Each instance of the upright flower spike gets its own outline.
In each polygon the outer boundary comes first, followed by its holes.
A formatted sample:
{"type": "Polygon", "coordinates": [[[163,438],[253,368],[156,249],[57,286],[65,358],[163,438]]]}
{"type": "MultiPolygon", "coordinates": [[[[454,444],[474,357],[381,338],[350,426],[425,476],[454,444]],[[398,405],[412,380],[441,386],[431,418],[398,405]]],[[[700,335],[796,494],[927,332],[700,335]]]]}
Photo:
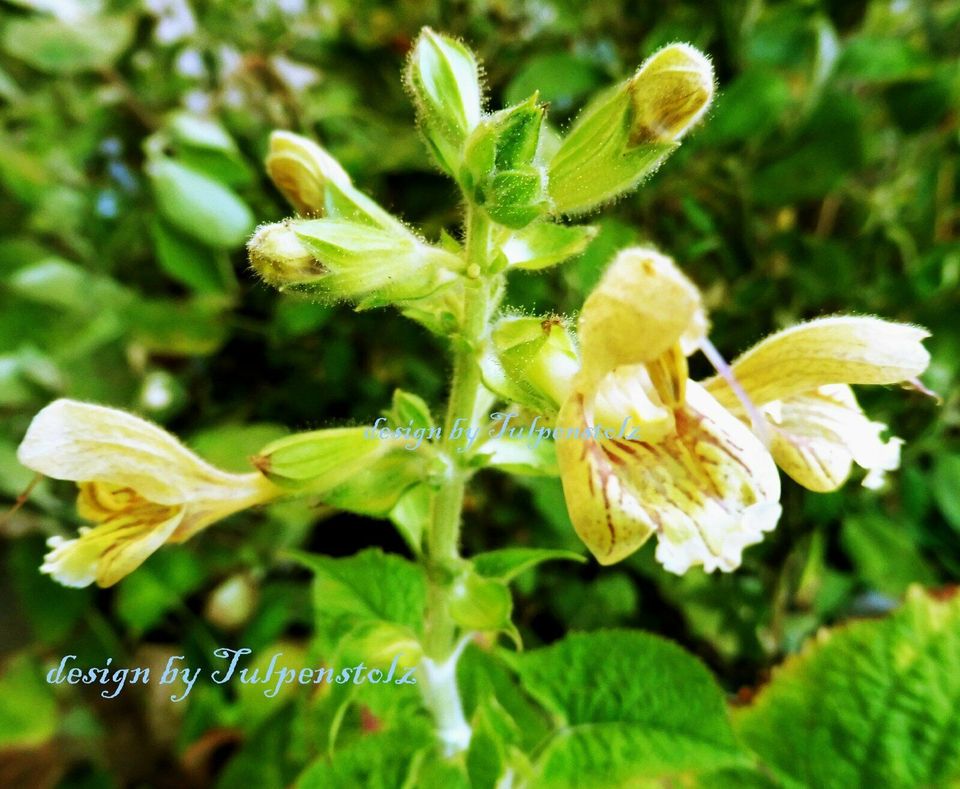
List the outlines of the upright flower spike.
{"type": "Polygon", "coordinates": [[[66,586],[83,587],[95,582],[102,587],[111,586],[133,571],[165,542],[182,542],[202,529],[238,511],[270,501],[282,492],[260,473],[236,474],[221,471],[202,460],[166,431],[124,411],[61,398],[36,414],[18,450],[17,457],[24,466],[48,476],[78,483],[78,514],[97,525],[83,528],[76,539],[51,538],[42,570],[66,586]]]}
{"type": "Polygon", "coordinates": [[[482,96],[477,61],[472,52],[460,42],[426,27],[421,32],[410,54],[405,73],[405,82],[414,102],[420,127],[427,144],[439,165],[455,179],[459,176],[465,140],[480,121],[482,96]]]}
{"type": "Polygon", "coordinates": [[[702,117],[711,103],[714,91],[713,68],[706,56],[688,44],[672,44],[653,54],[632,77],[603,94],[582,112],[550,161],[548,172],[550,195],[555,213],[572,215],[584,213],[633,189],[646,177],[653,173],[678,146],[681,139],[702,117]]]}
{"type": "MultiPolygon", "coordinates": [[[[769,336],[737,359],[731,369],[744,391],[765,417],[771,436],[771,451],[780,468],[809,490],[824,492],[837,489],[848,477],[854,462],[868,471],[863,485],[875,487],[882,483],[884,472],[898,468],[901,439],[882,440],[881,435],[887,426],[866,418],[848,384],[892,384],[913,380],[925,370],[930,358],[921,341],[930,335],[924,328],[867,317],[834,317],[810,321],[769,336]]],[[[705,386],[729,411],[746,420],[742,405],[726,381],[718,377],[705,382],[705,386]]]]}
{"type": "Polygon", "coordinates": [[[556,421],[562,432],[556,446],[565,498],[576,531],[601,564],[613,564],[631,554],[652,536],[657,535],[656,558],[671,572],[682,573],[693,566],[730,571],[740,565],[742,550],[776,526],[780,511],[780,483],[774,461],[759,439],[706,391],[687,379],[686,353],[695,350],[707,324],[698,291],[669,259],[649,249],[629,249],[619,254],[586,302],[580,316],[581,369],[556,421]]]}

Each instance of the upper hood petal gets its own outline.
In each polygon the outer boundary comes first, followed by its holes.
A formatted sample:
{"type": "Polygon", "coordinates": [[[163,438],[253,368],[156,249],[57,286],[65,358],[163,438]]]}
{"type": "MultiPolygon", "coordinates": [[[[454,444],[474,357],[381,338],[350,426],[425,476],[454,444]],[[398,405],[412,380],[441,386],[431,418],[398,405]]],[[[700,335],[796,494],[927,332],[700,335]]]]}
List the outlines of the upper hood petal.
{"type": "MultiPolygon", "coordinates": [[[[921,343],[930,333],[921,327],[891,322],[874,317],[833,317],[810,321],[776,333],[764,339],[737,359],[732,366],[733,373],[751,399],[758,406],[832,384],[893,384],[916,377],[926,369],[931,357],[921,343]]],[[[716,377],[704,382],[704,386],[728,409],[739,415],[743,414],[743,407],[724,379],[716,377]]]]}

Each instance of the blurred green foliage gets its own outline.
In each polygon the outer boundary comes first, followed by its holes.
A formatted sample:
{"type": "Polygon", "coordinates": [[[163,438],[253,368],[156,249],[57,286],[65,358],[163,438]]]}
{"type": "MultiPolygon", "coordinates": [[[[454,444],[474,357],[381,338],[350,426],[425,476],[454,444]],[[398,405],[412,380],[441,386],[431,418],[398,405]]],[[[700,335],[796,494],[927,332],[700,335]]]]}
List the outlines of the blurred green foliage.
{"type": "MultiPolygon", "coordinates": [[[[286,128],[321,139],[363,187],[430,237],[458,232],[455,188],[430,167],[399,79],[404,55],[422,24],[465,37],[484,60],[487,84],[498,107],[540,91],[554,122],[571,118],[589,93],[628,74],[655,46],[683,39],[712,54],[721,91],[704,125],[642,190],[597,217],[601,232],[582,256],[557,270],[514,277],[508,305],[529,312],[573,312],[618,247],[644,239],[671,253],[708,295],[715,345],[731,357],[774,328],[833,311],[868,313],[929,326],[934,361],[924,381],[944,397],[941,406],[915,392],[860,391],[867,412],[907,440],[902,469],[879,494],[855,486],[824,497],[786,483],[781,524],[733,576],[666,575],[646,548],[616,569],[551,561],[515,579],[514,619],[528,648],[573,631],[626,625],[667,636],[704,658],[727,692],[752,686],[819,627],[892,608],[911,582],[937,587],[960,580],[960,330],[960,112],[960,3],[955,0],[734,0],[724,3],[410,2],[275,0],[271,2],[50,2],[16,0],[2,5],[0,48],[0,490],[10,505],[32,480],[13,455],[33,413],[62,394],[135,410],[165,425],[225,468],[242,469],[248,456],[287,431],[344,423],[370,424],[399,386],[438,406],[447,374],[439,341],[389,311],[353,313],[268,291],[247,272],[242,244],[257,221],[280,220],[288,210],[261,170],[269,131],[286,128]]],[[[404,554],[406,546],[390,525],[289,502],[233,518],[182,547],[167,547],[111,591],[67,590],[38,574],[45,536],[76,528],[72,487],[44,480],[25,507],[1,523],[4,607],[0,619],[4,705],[35,710],[28,718],[0,714],[0,738],[25,786],[208,785],[281,786],[293,779],[333,729],[369,730],[416,707],[416,693],[364,693],[359,706],[317,703],[299,690],[273,700],[206,683],[175,709],[150,694],[111,704],[78,688],[52,688],[39,680],[41,667],[68,651],[90,664],[162,665],[171,653],[208,668],[216,645],[303,655],[315,620],[306,572],[282,552],[291,546],[342,557],[372,545],[404,554]]],[[[469,493],[465,553],[517,546],[580,550],[555,479],[511,479],[487,471],[469,493]]],[[[479,649],[465,657],[468,708],[471,688],[505,682],[479,649]]],[[[387,730],[342,751],[360,765],[399,746],[387,730]]],[[[531,738],[544,724],[518,699],[509,714],[531,738]]],[[[319,762],[304,786],[331,786],[319,762]]],[[[458,785],[439,774],[420,774],[421,785],[458,785]]],[[[411,723],[406,744],[430,738],[411,723]]]]}

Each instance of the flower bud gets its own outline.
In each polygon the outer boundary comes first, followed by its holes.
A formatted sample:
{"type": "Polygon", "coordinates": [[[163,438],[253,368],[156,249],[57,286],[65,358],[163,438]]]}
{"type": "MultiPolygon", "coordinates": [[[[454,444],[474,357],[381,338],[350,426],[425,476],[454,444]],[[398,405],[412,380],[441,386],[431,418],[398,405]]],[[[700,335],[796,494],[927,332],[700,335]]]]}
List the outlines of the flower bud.
{"type": "Polygon", "coordinates": [[[368,428],[357,427],[320,430],[288,436],[268,444],[252,460],[255,466],[273,482],[281,486],[316,493],[333,490],[372,465],[392,449],[396,449],[400,442],[371,435],[368,428]]]}
{"type": "Polygon", "coordinates": [[[460,42],[425,27],[421,32],[410,55],[405,73],[405,82],[414,102],[422,133],[438,164],[451,176],[456,177],[460,170],[464,141],[481,120],[481,91],[477,61],[471,51],[460,42]]]}
{"type": "Polygon", "coordinates": [[[337,161],[315,142],[299,135],[284,131],[275,131],[270,135],[269,150],[265,163],[268,174],[278,188],[300,214],[324,214],[326,185],[330,182],[346,189],[352,186],[350,177],[337,161]]]}
{"type": "Polygon", "coordinates": [[[621,251],[606,270],[598,284],[585,301],[579,317],[579,336],[583,361],[582,379],[595,381],[618,366],[650,363],[669,351],[695,328],[705,324],[701,296],[695,285],[685,276],[671,259],[650,248],[633,247],[621,251]]]}
{"type": "Polygon", "coordinates": [[[645,62],[634,76],[603,94],[581,114],[551,160],[549,167],[549,189],[556,213],[573,214],[585,212],[636,187],[642,179],[654,172],[677,147],[681,138],[702,116],[712,100],[714,85],[713,69],[708,59],[691,45],[673,44],[658,51],[645,62]]]}
{"type": "Polygon", "coordinates": [[[473,572],[469,572],[454,582],[449,607],[450,615],[460,626],[472,631],[498,630],[509,627],[512,610],[512,597],[505,583],[497,579],[483,577],[473,572]]]}
{"type": "Polygon", "coordinates": [[[559,319],[511,316],[502,319],[492,328],[490,346],[481,363],[485,385],[507,399],[544,412],[555,412],[568,395],[580,364],[571,336],[559,319]]]}
{"type": "Polygon", "coordinates": [[[338,162],[318,144],[308,138],[285,131],[274,131],[270,137],[270,145],[265,164],[269,175],[277,187],[300,214],[345,219],[390,230],[404,231],[403,225],[387,211],[354,187],[348,174],[338,162]]]}
{"type": "Polygon", "coordinates": [[[512,228],[522,228],[546,212],[548,207],[545,171],[537,160],[544,109],[536,103],[538,97],[534,96],[525,102],[497,113],[481,121],[466,143],[464,162],[460,177],[464,189],[476,205],[483,207],[494,221],[512,228]]]}
{"type": "Polygon", "coordinates": [[[425,243],[401,226],[399,230],[390,230],[341,219],[331,219],[291,220],[261,227],[248,244],[250,264],[269,283],[280,288],[291,287],[333,300],[344,299],[359,302],[359,308],[367,308],[426,296],[456,278],[454,272],[462,268],[462,260],[459,256],[425,243]]]}

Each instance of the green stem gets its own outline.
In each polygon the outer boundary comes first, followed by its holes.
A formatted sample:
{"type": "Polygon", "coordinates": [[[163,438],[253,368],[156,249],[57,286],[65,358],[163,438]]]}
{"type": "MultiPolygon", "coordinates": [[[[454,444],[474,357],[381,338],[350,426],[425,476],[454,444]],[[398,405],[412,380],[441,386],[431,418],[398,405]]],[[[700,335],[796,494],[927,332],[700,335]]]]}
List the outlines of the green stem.
{"type": "Polygon", "coordinates": [[[448,755],[464,750],[469,742],[470,730],[464,718],[456,683],[456,664],[460,650],[455,647],[456,625],[449,612],[449,599],[453,577],[460,559],[459,550],[460,530],[466,482],[469,476],[466,460],[467,448],[465,428],[476,425],[482,389],[477,353],[486,328],[489,311],[490,285],[483,275],[488,265],[490,222],[480,210],[467,208],[466,257],[468,272],[465,288],[463,322],[454,346],[452,380],[440,449],[448,462],[445,478],[434,498],[426,544],[429,583],[426,615],[424,673],[421,681],[424,700],[435,719],[439,735],[448,755]],[[463,428],[459,437],[453,437],[455,427],[463,428]]]}

